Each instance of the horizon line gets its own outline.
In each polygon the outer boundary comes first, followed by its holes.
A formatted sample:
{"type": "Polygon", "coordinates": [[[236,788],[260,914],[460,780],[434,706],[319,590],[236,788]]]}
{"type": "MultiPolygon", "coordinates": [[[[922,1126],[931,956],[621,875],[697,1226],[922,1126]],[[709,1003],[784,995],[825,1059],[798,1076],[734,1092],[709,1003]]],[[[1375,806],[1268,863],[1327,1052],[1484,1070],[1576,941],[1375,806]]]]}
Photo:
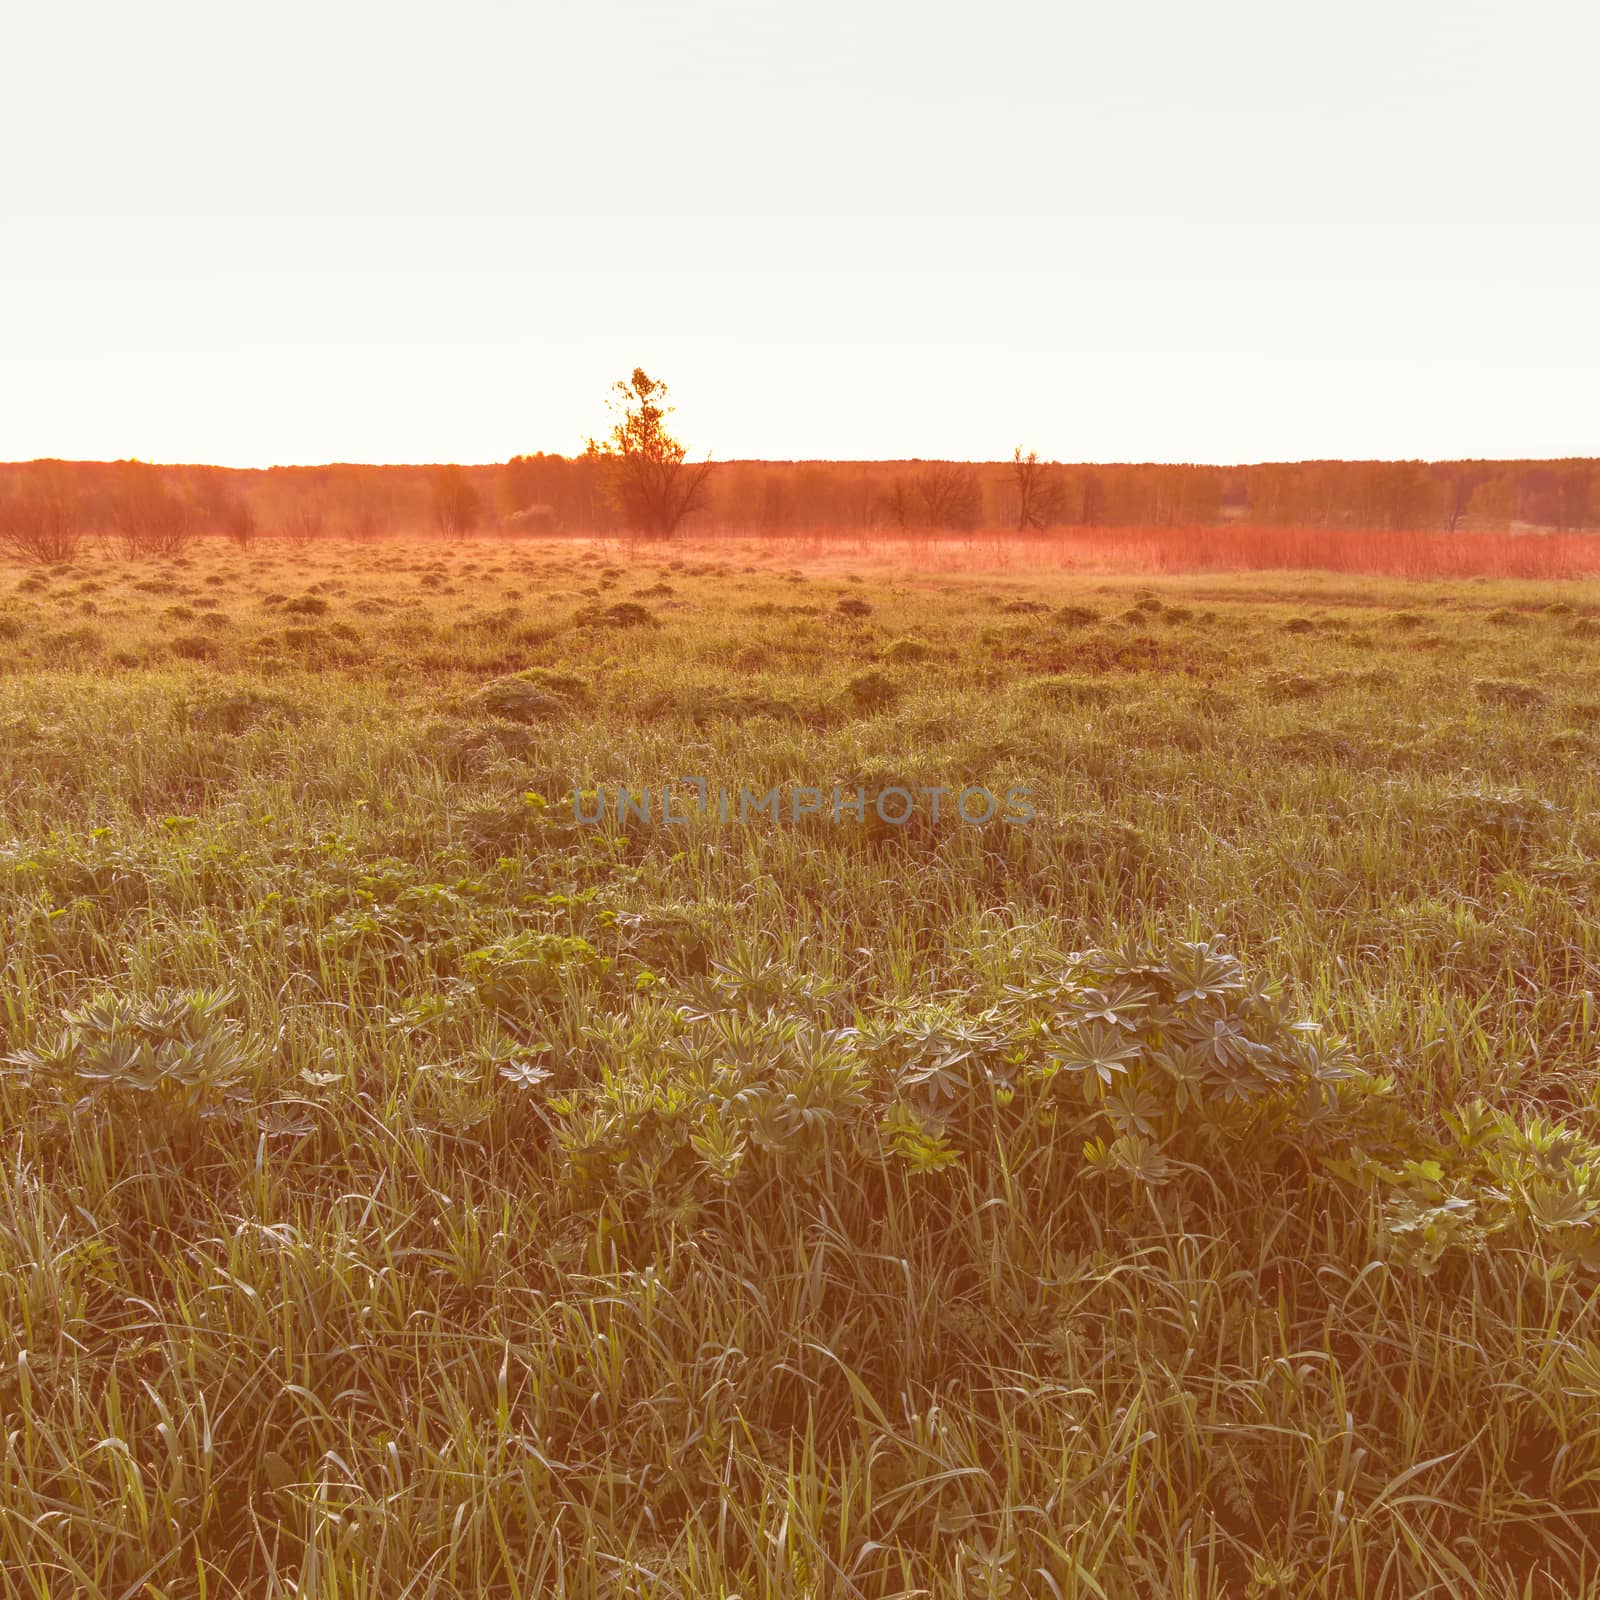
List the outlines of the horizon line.
{"type": "MultiPolygon", "coordinates": [[[[1186,468],[1232,471],[1278,466],[1357,465],[1556,465],[1581,462],[1600,462],[1600,449],[1595,455],[1331,456],[1289,457],[1225,462],[1186,459],[1078,459],[1039,456],[1038,465],[1071,468],[1186,468]]],[[[138,456],[101,457],[43,456],[0,460],[0,469],[42,465],[83,466],[114,466],[133,462],[161,468],[218,470],[232,472],[314,471],[335,469],[430,470],[451,466],[470,471],[486,471],[504,467],[511,460],[543,457],[582,461],[587,453],[537,450],[489,461],[338,459],[246,465],[216,461],[163,459],[138,456]]],[[[1011,457],[902,456],[888,457],[780,457],[740,456],[686,461],[711,466],[799,466],[868,467],[938,465],[1008,467],[1014,464],[1011,457]]]]}

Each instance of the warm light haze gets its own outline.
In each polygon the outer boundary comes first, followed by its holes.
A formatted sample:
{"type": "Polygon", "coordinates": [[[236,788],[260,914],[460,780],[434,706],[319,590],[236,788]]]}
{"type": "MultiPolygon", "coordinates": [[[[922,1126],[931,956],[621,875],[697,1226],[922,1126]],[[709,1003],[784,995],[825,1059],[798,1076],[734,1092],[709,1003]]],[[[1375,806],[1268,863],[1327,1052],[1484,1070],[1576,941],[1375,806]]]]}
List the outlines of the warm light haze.
{"type": "Polygon", "coordinates": [[[1235,462],[1316,457],[1550,457],[1594,452],[1600,367],[1600,207],[1593,114],[1597,13],[1574,5],[1461,5],[990,6],[697,4],[673,5],[15,6],[6,20],[0,280],[0,459],[139,457],[163,462],[494,461],[535,449],[572,453],[601,422],[604,386],[637,363],[667,373],[691,443],[722,458],[1004,458],[1018,437],[1059,459],[1235,462]]]}
{"type": "Polygon", "coordinates": [[[0,1600],[1598,1600],[1600,1518],[1600,8],[1558,4],[640,4],[188,4],[12,6],[0,43],[0,1600]]]}

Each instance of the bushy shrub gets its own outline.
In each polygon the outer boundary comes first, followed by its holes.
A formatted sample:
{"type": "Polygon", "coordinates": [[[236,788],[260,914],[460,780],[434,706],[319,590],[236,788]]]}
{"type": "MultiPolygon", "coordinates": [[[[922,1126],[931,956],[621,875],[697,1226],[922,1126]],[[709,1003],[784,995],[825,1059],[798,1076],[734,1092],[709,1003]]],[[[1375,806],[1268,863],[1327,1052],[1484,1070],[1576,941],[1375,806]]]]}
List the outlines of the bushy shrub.
{"type": "Polygon", "coordinates": [[[242,1085],[253,1055],[238,1025],[223,1015],[233,996],[225,990],[170,993],[147,1001],[113,995],[66,1014],[55,1041],[17,1052],[6,1059],[36,1088],[70,1105],[130,1119],[146,1132],[168,1136],[188,1130],[197,1119],[221,1112],[230,1094],[242,1085]]]}
{"type": "Polygon", "coordinates": [[[1333,1169],[1379,1198],[1378,1245],[1391,1259],[1429,1276],[1448,1261],[1462,1261],[1497,1246],[1562,1262],[1589,1274],[1600,1273],[1600,1145],[1573,1128],[1543,1116],[1522,1120],[1478,1101],[1446,1115],[1444,1135],[1436,1140],[1408,1139],[1401,1147],[1359,1148],[1333,1169]]]}
{"type": "Polygon", "coordinates": [[[581,937],[525,930],[466,956],[463,969],[481,1001],[497,1011],[525,1021],[541,1014],[544,1006],[561,996],[566,986],[590,984],[611,970],[612,962],[581,937]]]}
{"type": "Polygon", "coordinates": [[[1159,1187],[1190,1173],[1206,1184],[1337,1146],[1358,1124],[1368,1084],[1346,1047],[1295,1015],[1276,993],[1247,979],[1238,960],[1213,941],[1156,949],[1135,944],[1068,955],[986,1008],[945,1001],[890,1005],[854,1026],[840,1025],[822,993],[779,963],[719,964],[673,1008],[673,1032],[656,1066],[630,1080],[593,1083],[556,1104],[577,1200],[586,1204],[641,1202],[671,1210],[707,1206],[739,1185],[760,1185],[781,1172],[788,1183],[820,1183],[894,1164],[928,1175],[962,1164],[986,1186],[1043,1139],[1068,1145],[1077,1174],[1159,1187]]]}

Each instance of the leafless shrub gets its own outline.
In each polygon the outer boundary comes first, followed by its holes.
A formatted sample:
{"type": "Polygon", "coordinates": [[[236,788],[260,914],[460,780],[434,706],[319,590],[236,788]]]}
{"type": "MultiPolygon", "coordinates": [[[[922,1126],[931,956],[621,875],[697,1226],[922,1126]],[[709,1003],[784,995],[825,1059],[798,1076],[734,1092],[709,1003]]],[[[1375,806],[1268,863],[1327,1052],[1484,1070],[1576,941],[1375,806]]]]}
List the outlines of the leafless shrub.
{"type": "Polygon", "coordinates": [[[11,494],[0,496],[0,549],[19,559],[45,564],[65,563],[74,560],[84,533],[82,506],[63,479],[47,471],[25,475],[11,494]]]}
{"type": "Polygon", "coordinates": [[[259,528],[254,509],[222,471],[209,469],[200,475],[196,485],[197,509],[201,520],[211,532],[220,533],[241,548],[250,548],[255,542],[259,528]]]}
{"type": "Polygon", "coordinates": [[[195,506],[174,491],[159,468],[151,464],[132,461],[122,463],[109,498],[109,520],[128,558],[171,557],[185,550],[200,529],[195,506]]]}
{"type": "Polygon", "coordinates": [[[295,548],[304,548],[321,539],[325,532],[326,521],[322,506],[313,502],[303,502],[290,510],[285,517],[282,530],[286,540],[295,548]]]}
{"type": "Polygon", "coordinates": [[[377,508],[370,504],[362,503],[353,510],[344,522],[343,529],[344,536],[351,542],[368,543],[378,538],[384,531],[384,520],[377,508]]]}

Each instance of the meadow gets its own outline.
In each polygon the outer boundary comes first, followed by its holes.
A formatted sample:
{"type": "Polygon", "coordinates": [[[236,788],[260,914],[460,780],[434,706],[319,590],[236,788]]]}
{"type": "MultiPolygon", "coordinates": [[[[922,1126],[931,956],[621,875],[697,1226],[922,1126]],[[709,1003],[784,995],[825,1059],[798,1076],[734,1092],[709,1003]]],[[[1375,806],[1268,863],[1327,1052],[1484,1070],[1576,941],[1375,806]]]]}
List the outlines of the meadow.
{"type": "Polygon", "coordinates": [[[714,1597],[718,1599],[1591,1595],[1600,1584],[1600,820],[1600,584],[1555,559],[1529,576],[1368,571],[1188,570],[1131,537],[1121,550],[1002,543],[920,554],[839,542],[383,541],[241,548],[207,538],[173,559],[0,567],[0,1585],[5,1597],[714,1597]],[[727,789],[862,791],[862,815],[580,824],[572,797],[687,776],[727,789]],[[878,793],[1028,787],[1032,822],[882,821],[878,793]]]}

